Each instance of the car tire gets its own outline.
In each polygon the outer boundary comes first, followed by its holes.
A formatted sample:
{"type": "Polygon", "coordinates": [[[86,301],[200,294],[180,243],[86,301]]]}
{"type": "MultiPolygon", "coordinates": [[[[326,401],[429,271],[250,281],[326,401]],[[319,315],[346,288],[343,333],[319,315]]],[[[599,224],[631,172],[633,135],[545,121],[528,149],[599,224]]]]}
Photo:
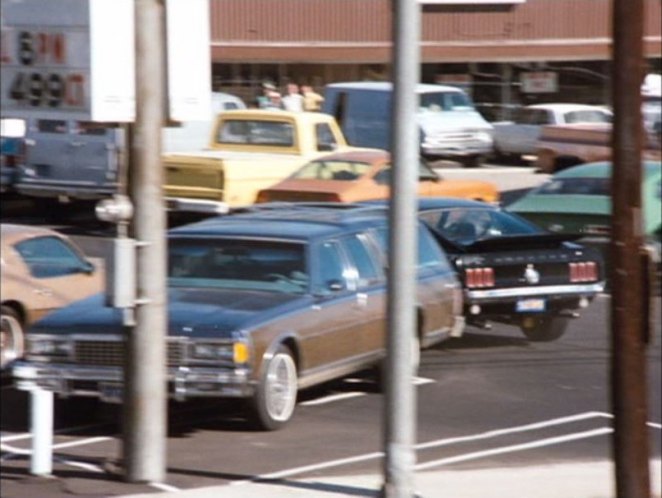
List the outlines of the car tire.
{"type": "Polygon", "coordinates": [[[276,430],[287,424],[293,415],[296,404],[298,385],[297,368],[292,353],[288,347],[281,345],[265,364],[261,379],[257,387],[256,392],[252,400],[251,413],[252,422],[259,430],[276,430]]]}
{"type": "Polygon", "coordinates": [[[530,323],[524,323],[520,326],[522,331],[529,341],[536,342],[549,342],[559,339],[565,332],[569,322],[569,318],[544,316],[531,321],[530,323]]]}
{"type": "Polygon", "coordinates": [[[0,340],[1,344],[0,357],[0,369],[4,370],[11,362],[22,357],[24,350],[24,327],[21,319],[17,312],[8,306],[1,306],[0,340]]]}

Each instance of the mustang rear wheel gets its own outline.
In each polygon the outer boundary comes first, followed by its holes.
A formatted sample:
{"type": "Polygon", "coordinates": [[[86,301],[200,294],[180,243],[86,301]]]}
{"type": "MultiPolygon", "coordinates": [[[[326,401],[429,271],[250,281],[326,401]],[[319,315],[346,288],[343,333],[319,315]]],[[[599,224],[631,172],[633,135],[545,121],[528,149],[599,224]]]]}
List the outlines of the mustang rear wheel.
{"type": "Polygon", "coordinates": [[[548,342],[553,341],[561,337],[565,333],[570,319],[562,317],[543,316],[541,317],[526,317],[520,326],[521,329],[529,341],[542,342],[548,342]]]}
{"type": "Polygon", "coordinates": [[[276,430],[283,426],[291,419],[296,405],[298,377],[297,368],[290,349],[285,346],[280,346],[265,366],[261,381],[253,398],[252,411],[253,418],[257,427],[263,430],[276,430]]]}
{"type": "Polygon", "coordinates": [[[1,309],[0,326],[0,340],[1,344],[0,359],[0,368],[4,369],[8,364],[22,356],[24,345],[24,335],[22,323],[17,313],[11,308],[3,305],[1,309]]]}

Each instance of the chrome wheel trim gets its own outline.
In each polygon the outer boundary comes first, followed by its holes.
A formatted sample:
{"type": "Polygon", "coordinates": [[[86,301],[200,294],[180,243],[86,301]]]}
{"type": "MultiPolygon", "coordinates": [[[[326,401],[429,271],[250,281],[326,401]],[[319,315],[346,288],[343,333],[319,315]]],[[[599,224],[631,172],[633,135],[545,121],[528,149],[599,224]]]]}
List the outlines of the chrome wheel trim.
{"type": "Polygon", "coordinates": [[[18,319],[10,315],[2,315],[0,318],[0,340],[1,344],[0,355],[0,367],[4,368],[9,363],[17,359],[22,355],[23,347],[23,338],[22,327],[18,319]]]}
{"type": "Polygon", "coordinates": [[[291,417],[295,407],[297,391],[297,377],[296,366],[293,359],[289,354],[281,353],[277,353],[269,363],[266,379],[265,394],[265,406],[269,417],[276,421],[281,422],[287,421],[291,417]]]}

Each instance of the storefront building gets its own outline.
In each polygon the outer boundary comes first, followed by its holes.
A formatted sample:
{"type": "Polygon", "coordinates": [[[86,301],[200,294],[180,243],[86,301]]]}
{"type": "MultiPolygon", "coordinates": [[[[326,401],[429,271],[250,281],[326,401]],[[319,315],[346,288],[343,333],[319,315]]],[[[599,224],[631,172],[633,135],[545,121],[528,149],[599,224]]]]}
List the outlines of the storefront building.
{"type": "MultiPolygon", "coordinates": [[[[545,101],[581,102],[605,105],[610,104],[612,0],[525,0],[520,3],[489,7],[473,5],[456,6],[422,5],[421,72],[423,82],[452,83],[468,89],[478,104],[523,104],[545,101]]],[[[390,79],[392,0],[211,0],[211,47],[214,89],[237,94],[249,103],[253,100],[262,81],[269,80],[282,88],[289,81],[312,85],[319,90],[328,82],[390,79]]],[[[660,0],[644,0],[644,47],[647,73],[661,73],[662,41],[662,12],[660,0]]]]}

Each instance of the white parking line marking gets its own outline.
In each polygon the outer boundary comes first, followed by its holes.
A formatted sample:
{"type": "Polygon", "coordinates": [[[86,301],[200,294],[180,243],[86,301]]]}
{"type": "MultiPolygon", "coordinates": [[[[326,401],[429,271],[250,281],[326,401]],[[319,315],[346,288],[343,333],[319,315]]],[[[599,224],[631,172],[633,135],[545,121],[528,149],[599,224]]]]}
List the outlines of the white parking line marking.
{"type": "Polygon", "coordinates": [[[284,478],[311,471],[315,471],[337,466],[340,466],[349,464],[373,459],[383,457],[383,452],[375,452],[362,455],[329,461],[311,465],[294,468],[268,474],[264,474],[250,479],[233,481],[228,484],[233,485],[239,485],[267,479],[275,479],[284,478]]]}
{"type": "Polygon", "coordinates": [[[168,492],[179,492],[183,490],[180,488],[163,483],[149,483],[148,485],[155,488],[168,492]]]}
{"type": "Polygon", "coordinates": [[[53,459],[60,463],[68,466],[81,468],[92,472],[99,473],[105,473],[105,471],[100,467],[96,465],[71,460],[58,457],[56,457],[53,459]]]}
{"type": "MultiPolygon", "coordinates": [[[[510,434],[529,431],[596,418],[613,418],[613,415],[605,412],[591,411],[530,424],[489,431],[478,434],[426,442],[415,445],[415,450],[437,447],[462,442],[493,438],[510,434]]],[[[422,470],[428,466],[445,465],[450,463],[480,458],[491,455],[511,452],[552,445],[612,433],[613,429],[609,427],[602,427],[596,429],[555,437],[536,440],[523,444],[507,446],[479,452],[475,452],[417,465],[416,470],[422,470]]],[[[305,473],[384,457],[384,452],[374,452],[366,454],[283,470],[278,472],[256,476],[250,479],[233,481],[228,485],[239,485],[262,480],[286,478],[305,473]]]]}
{"type": "Polygon", "coordinates": [[[469,453],[427,462],[420,464],[414,466],[415,470],[424,470],[454,463],[477,459],[495,455],[509,453],[558,444],[576,440],[599,436],[612,433],[614,429],[607,427],[592,430],[574,433],[556,437],[542,439],[527,443],[520,444],[501,447],[488,450],[469,453]]]}
{"type": "MultiPolygon", "coordinates": [[[[89,424],[87,425],[79,426],[58,430],[53,433],[56,435],[68,434],[70,433],[83,430],[102,427],[105,424],[89,424]]],[[[10,442],[20,440],[28,439],[32,437],[32,433],[23,433],[19,434],[15,434],[10,436],[0,437],[0,443],[10,442]]]]}
{"type": "Polygon", "coordinates": [[[348,392],[346,393],[341,393],[327,396],[299,403],[300,405],[305,406],[314,406],[329,403],[340,400],[363,396],[367,394],[364,392],[348,392]]]}
{"type": "Polygon", "coordinates": [[[442,446],[462,442],[472,441],[492,438],[515,433],[535,430],[549,427],[598,417],[608,415],[601,412],[586,412],[580,414],[552,419],[540,422],[490,431],[473,435],[442,439],[419,444],[414,447],[417,449],[424,449],[442,446]]]}

